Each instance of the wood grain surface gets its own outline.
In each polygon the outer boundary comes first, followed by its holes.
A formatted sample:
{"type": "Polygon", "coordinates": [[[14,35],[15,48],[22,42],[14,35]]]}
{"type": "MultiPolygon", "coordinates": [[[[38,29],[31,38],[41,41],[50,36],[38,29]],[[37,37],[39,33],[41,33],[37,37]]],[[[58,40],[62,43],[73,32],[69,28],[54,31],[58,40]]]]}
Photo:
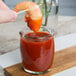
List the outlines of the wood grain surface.
{"type": "Polygon", "coordinates": [[[35,75],[29,74],[23,71],[22,66],[22,64],[20,63],[9,67],[5,68],[6,74],[9,74],[9,76],[51,76],[56,73],[60,72],[69,68],[74,67],[76,66],[76,46],[72,46],[74,47],[67,48],[62,50],[55,53],[53,65],[50,72],[46,73],[47,74],[35,75]]]}

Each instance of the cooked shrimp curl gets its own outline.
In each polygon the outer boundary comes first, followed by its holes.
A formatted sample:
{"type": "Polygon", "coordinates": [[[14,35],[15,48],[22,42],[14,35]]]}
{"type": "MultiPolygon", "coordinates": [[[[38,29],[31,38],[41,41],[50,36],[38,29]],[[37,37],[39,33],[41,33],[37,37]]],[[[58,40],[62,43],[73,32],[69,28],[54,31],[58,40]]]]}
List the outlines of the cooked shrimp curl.
{"type": "Polygon", "coordinates": [[[29,1],[23,1],[25,2],[21,2],[15,6],[17,7],[13,8],[15,9],[13,10],[17,12],[21,10],[26,10],[25,18],[25,22],[26,21],[29,28],[35,32],[38,32],[41,26],[42,22],[42,14],[40,9],[38,5],[33,2],[29,1]]]}

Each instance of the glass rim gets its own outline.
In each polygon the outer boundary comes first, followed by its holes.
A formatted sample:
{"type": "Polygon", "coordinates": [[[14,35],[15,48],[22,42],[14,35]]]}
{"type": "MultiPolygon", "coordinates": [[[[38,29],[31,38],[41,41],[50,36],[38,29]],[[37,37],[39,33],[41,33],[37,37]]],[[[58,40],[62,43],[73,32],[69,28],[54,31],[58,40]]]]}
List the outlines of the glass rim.
{"type": "Polygon", "coordinates": [[[50,34],[49,32],[49,35],[41,37],[32,37],[26,36],[22,36],[23,38],[32,39],[41,39],[50,38],[48,37],[52,38],[54,35],[54,33],[52,33],[50,34]]]}
{"type": "MultiPolygon", "coordinates": [[[[52,38],[55,34],[54,29],[47,30],[48,29],[44,28],[45,30],[46,31],[38,31],[40,32],[44,32],[49,34],[47,36],[39,37],[34,37],[24,36],[24,32],[23,34],[21,30],[19,33],[22,33],[22,36],[21,37],[29,39],[43,39],[51,37],[52,38]]],[[[26,34],[29,33],[28,31],[26,34]]],[[[41,28],[43,28],[42,26],[41,28]]],[[[32,30],[32,32],[33,32],[33,31],[32,30]]]]}

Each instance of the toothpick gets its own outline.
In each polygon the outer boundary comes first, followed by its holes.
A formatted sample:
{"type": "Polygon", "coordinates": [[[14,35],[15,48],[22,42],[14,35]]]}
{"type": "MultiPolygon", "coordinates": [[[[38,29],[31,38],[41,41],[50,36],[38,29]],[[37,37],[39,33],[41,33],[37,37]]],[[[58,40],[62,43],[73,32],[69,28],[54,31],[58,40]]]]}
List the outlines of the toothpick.
{"type": "Polygon", "coordinates": [[[28,11],[28,9],[20,11],[16,14],[20,14],[26,12],[24,11],[28,11]]]}

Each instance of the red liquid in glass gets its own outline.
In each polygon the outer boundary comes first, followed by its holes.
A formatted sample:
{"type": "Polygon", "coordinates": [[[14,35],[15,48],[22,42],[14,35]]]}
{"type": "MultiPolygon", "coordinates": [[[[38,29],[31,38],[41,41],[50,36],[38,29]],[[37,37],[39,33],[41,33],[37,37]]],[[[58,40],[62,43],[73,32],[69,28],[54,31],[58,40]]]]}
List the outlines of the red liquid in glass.
{"type": "Polygon", "coordinates": [[[42,40],[38,39],[33,39],[27,38],[29,39],[21,37],[20,43],[20,47],[22,56],[22,61],[24,68],[31,71],[40,72],[45,71],[51,68],[53,60],[54,54],[54,37],[53,36],[49,37],[46,37],[46,36],[50,35],[48,33],[44,32],[38,32],[36,35],[33,31],[32,33],[25,34],[25,36],[34,37],[45,37],[45,38],[42,39],[44,40],[40,39],[42,40]]]}

